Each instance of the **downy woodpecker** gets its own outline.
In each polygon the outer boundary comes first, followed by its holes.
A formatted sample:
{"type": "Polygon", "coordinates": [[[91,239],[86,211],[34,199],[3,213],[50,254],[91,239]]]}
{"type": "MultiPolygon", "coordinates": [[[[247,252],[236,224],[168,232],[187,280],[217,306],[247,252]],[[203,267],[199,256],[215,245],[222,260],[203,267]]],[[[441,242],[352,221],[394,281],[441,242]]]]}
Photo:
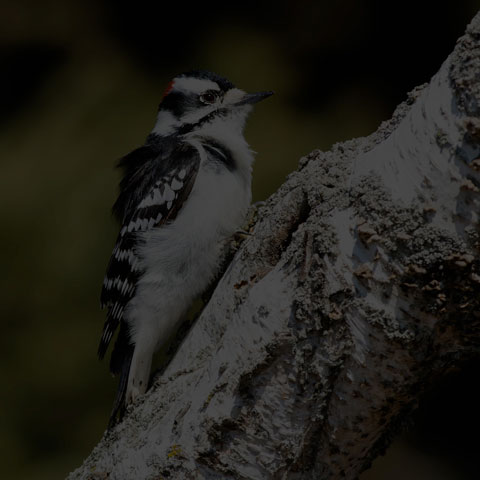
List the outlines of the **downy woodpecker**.
{"type": "Polygon", "coordinates": [[[253,155],[243,136],[244,124],[253,104],[269,96],[273,92],[246,93],[218,75],[204,71],[193,71],[176,76],[168,85],[160,104],[156,123],[144,144],[118,161],[124,172],[118,197],[112,209],[121,226],[105,276],[100,303],[108,310],[98,351],[99,358],[103,358],[116,329],[120,326],[110,361],[111,373],[121,376],[109,426],[113,425],[127,404],[131,403],[147,389],[153,355],[177,329],[182,318],[194,299],[203,292],[218,272],[226,243],[242,224],[251,200],[251,170],[253,155]]]}

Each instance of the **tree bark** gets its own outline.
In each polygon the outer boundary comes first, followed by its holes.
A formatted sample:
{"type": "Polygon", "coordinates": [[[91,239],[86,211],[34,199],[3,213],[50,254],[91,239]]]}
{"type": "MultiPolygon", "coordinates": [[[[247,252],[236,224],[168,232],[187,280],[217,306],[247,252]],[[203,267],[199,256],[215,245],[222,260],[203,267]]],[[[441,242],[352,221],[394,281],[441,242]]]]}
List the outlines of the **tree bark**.
{"type": "Polygon", "coordinates": [[[386,448],[406,416],[414,410],[425,387],[439,380],[449,369],[480,353],[480,14],[476,15],[454,50],[428,85],[416,88],[374,135],[337,144],[328,152],[315,151],[300,161],[299,167],[259,211],[253,234],[241,245],[209,301],[154,387],[129,411],[124,421],[103,438],[80,468],[70,474],[69,479],[355,479],[386,448]]]}

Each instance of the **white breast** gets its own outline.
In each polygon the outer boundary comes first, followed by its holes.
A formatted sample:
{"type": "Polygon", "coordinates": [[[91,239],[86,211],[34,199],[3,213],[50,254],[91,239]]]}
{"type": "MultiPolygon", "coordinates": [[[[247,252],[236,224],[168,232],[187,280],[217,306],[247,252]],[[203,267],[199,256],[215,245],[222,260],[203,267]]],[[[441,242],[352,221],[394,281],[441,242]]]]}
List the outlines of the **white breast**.
{"type": "MultiPolygon", "coordinates": [[[[138,252],[143,260],[145,272],[138,285],[149,285],[153,288],[176,290],[183,298],[185,302],[190,302],[205,289],[216,274],[221,263],[225,243],[243,224],[246,212],[251,201],[250,174],[250,164],[247,173],[235,171],[231,172],[225,166],[210,162],[208,157],[200,142],[191,141],[201,152],[201,164],[192,191],[175,220],[168,224],[143,234],[141,245],[138,252]]],[[[165,299],[158,298],[159,303],[165,299]]],[[[251,162],[251,154],[248,150],[249,157],[251,162]]]]}
{"type": "Polygon", "coordinates": [[[230,130],[221,139],[217,136],[214,140],[219,141],[235,154],[236,169],[232,171],[216,159],[210,158],[201,143],[207,140],[205,136],[192,136],[187,140],[200,152],[201,162],[192,190],[175,219],[169,223],[142,233],[139,237],[137,252],[144,273],[139,280],[135,296],[128,304],[125,315],[130,325],[131,338],[135,343],[139,342],[143,345],[155,344],[156,348],[173,332],[186,309],[205,290],[216,275],[222,263],[226,243],[236,231],[242,227],[251,199],[251,167],[253,156],[241,134],[232,135],[230,130]]]}

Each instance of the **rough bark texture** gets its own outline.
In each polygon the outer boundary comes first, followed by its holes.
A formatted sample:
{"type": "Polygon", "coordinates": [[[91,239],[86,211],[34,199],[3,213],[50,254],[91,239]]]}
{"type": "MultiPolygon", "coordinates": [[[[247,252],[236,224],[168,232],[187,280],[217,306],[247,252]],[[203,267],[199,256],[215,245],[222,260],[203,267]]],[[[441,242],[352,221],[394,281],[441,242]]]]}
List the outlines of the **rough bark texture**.
{"type": "Polygon", "coordinates": [[[480,228],[480,18],[478,14],[430,84],[417,88],[373,136],[337,144],[328,152],[313,151],[259,211],[253,235],[242,244],[207,305],[157,383],[110,434],[105,436],[84,463],[68,479],[355,479],[388,444],[404,417],[415,408],[424,387],[440,378],[450,368],[480,352],[480,228]]]}

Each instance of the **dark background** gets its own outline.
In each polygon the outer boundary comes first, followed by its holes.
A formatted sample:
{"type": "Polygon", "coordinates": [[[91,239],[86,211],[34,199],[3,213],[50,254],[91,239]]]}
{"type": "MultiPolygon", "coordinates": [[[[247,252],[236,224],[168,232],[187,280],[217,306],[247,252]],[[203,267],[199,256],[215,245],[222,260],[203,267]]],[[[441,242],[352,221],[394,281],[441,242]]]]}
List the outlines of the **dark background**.
{"type": "MultiPolygon", "coordinates": [[[[157,105],[166,83],[179,72],[194,68],[213,69],[246,90],[275,89],[276,95],[256,108],[245,133],[257,155],[254,177],[254,200],[264,199],[277,188],[303,155],[315,148],[328,149],[332,143],[373,132],[412,88],[431,79],[480,5],[475,1],[431,2],[319,1],[256,2],[249,0],[232,4],[217,0],[201,3],[94,0],[2,0],[0,7],[0,150],[1,278],[0,447],[3,478],[57,480],[79,465],[102,435],[109,414],[115,386],[105,363],[98,363],[95,353],[104,317],[98,306],[100,287],[117,229],[110,215],[119,175],[112,167],[116,159],[143,142],[154,121],[157,105]]],[[[473,362],[429,393],[412,422],[413,428],[394,442],[386,457],[380,458],[362,479],[475,479],[479,447],[478,380],[479,362],[473,362]]]]}

